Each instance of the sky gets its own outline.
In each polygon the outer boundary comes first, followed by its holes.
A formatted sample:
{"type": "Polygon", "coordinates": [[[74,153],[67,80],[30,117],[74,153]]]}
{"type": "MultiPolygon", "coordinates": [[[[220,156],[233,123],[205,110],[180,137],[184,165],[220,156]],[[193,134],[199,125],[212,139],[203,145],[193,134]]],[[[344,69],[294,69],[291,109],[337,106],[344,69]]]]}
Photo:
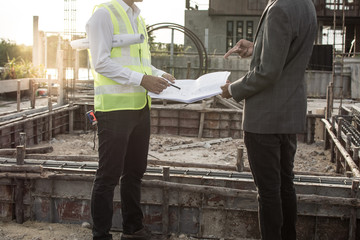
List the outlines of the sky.
{"type": "MultiPolygon", "coordinates": [[[[23,44],[28,45],[33,45],[33,16],[39,16],[39,30],[46,32],[64,32],[64,0],[0,0],[0,39],[4,39],[12,41],[19,45],[23,44]]],[[[147,25],[164,22],[169,22],[184,25],[184,20],[185,0],[143,0],[143,2],[136,3],[141,10],[141,14],[144,18],[147,25]]],[[[85,25],[91,14],[94,6],[100,3],[107,2],[107,0],[74,0],[77,8],[76,17],[76,32],[85,32],[85,25]]],[[[171,30],[162,29],[154,32],[155,36],[155,41],[164,42],[170,42],[171,30]]],[[[191,0],[191,6],[198,4],[199,9],[207,9],[209,0],[191,0]]],[[[175,42],[180,44],[183,38],[180,33],[175,32],[175,42]]]]}

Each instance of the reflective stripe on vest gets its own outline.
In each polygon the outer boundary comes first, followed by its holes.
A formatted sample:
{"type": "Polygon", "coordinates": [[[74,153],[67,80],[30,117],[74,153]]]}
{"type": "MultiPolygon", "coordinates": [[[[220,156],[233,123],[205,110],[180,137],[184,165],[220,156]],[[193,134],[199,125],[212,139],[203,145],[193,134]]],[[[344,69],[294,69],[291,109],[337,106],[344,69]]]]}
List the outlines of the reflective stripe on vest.
{"type": "Polygon", "coordinates": [[[103,85],[101,86],[97,86],[99,87],[95,88],[95,95],[114,94],[116,94],[121,91],[123,93],[143,92],[144,92],[144,90],[140,88],[134,88],[133,86],[129,85],[103,85]]]}
{"type": "MultiPolygon", "coordinates": [[[[95,111],[131,110],[142,109],[150,100],[145,89],[141,86],[137,86],[120,84],[98,73],[94,73],[94,86],[95,90],[94,105],[95,111]]],[[[134,44],[127,47],[121,47],[112,48],[110,58],[121,66],[125,67],[137,72],[150,75],[152,74],[151,65],[151,57],[148,44],[148,38],[144,21],[139,15],[137,19],[138,32],[144,35],[146,40],[141,44],[134,44]]],[[[99,5],[99,7],[103,7],[109,11],[114,28],[114,35],[119,34],[135,34],[127,14],[120,4],[115,0],[99,5]]]]}

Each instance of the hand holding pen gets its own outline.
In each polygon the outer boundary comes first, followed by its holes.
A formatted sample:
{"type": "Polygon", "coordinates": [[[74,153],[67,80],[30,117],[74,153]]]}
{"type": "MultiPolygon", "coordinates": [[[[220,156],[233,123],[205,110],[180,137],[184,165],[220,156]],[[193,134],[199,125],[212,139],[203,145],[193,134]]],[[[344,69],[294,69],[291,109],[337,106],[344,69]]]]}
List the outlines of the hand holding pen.
{"type": "Polygon", "coordinates": [[[175,78],[171,75],[166,73],[162,75],[164,76],[159,77],[148,75],[144,75],[141,81],[140,85],[143,87],[147,90],[156,94],[159,94],[173,83],[175,82],[175,78]]]}
{"type": "Polygon", "coordinates": [[[162,77],[170,82],[170,84],[169,82],[170,86],[174,87],[180,90],[181,90],[181,88],[173,84],[174,82],[175,84],[175,77],[170,74],[166,73],[165,72],[162,76],[162,77]]]}

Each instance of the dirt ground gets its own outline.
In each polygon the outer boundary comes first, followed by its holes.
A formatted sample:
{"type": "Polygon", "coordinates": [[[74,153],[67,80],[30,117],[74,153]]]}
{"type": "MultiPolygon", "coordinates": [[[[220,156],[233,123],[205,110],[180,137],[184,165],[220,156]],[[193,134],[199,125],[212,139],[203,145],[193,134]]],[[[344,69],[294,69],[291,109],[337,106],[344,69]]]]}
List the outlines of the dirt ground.
{"type": "MultiPolygon", "coordinates": [[[[188,145],[195,143],[205,143],[211,139],[201,139],[186,137],[163,135],[152,135],[150,142],[149,159],[156,159],[168,161],[215,164],[226,165],[236,165],[237,148],[244,145],[242,139],[234,139],[225,142],[212,144],[201,144],[197,147],[188,148],[177,150],[168,150],[169,147],[188,145]]],[[[91,239],[91,231],[86,223],[82,225],[68,224],[59,224],[34,222],[28,221],[21,225],[13,222],[0,222],[0,240],[84,240],[91,239]]],[[[329,152],[323,150],[323,141],[318,141],[310,145],[298,141],[298,148],[295,161],[295,171],[299,172],[318,173],[323,173],[330,174],[335,172],[335,165],[329,161],[329,152]]],[[[97,138],[94,151],[94,135],[92,131],[88,133],[69,134],[56,136],[50,143],[42,144],[44,146],[53,146],[54,151],[48,155],[97,155],[97,138]]],[[[177,236],[173,235],[166,239],[176,240],[185,239],[196,239],[183,235],[177,236]]],[[[245,167],[248,167],[246,148],[244,152],[245,167]]],[[[120,239],[120,232],[113,232],[114,239],[120,239]]]]}
{"type": "MultiPolygon", "coordinates": [[[[205,142],[214,139],[203,139],[165,135],[152,135],[150,140],[149,159],[188,163],[218,164],[228,166],[235,166],[237,155],[237,148],[244,145],[243,140],[239,139],[233,139],[223,142],[210,144],[205,142]],[[171,150],[170,147],[187,145],[189,147],[177,150],[171,150]],[[196,147],[190,147],[190,145],[196,143],[200,144],[196,147]]],[[[87,240],[92,239],[90,230],[88,224],[84,223],[83,225],[45,223],[28,221],[22,224],[18,224],[14,222],[0,222],[0,240],[87,240]]],[[[330,155],[329,151],[324,151],[322,140],[316,140],[316,142],[310,145],[305,143],[299,142],[295,160],[295,172],[298,173],[306,172],[310,174],[320,173],[327,174],[335,174],[335,165],[329,161],[330,155]]],[[[53,146],[54,151],[48,155],[97,155],[97,137],[95,140],[95,150],[94,147],[94,132],[83,133],[79,131],[75,134],[58,135],[48,143],[41,144],[44,146],[53,146]]],[[[186,239],[195,239],[184,235],[176,236],[174,235],[167,238],[173,240],[186,239]]],[[[244,155],[244,163],[245,167],[249,167],[245,148],[244,155]]],[[[120,239],[120,232],[113,232],[114,239],[120,239]]]]}
{"type": "MultiPolygon", "coordinates": [[[[225,142],[212,144],[198,144],[201,146],[169,151],[169,147],[188,145],[195,143],[205,143],[212,139],[201,139],[186,137],[163,135],[152,135],[150,140],[149,159],[156,159],[168,161],[172,161],[213,164],[228,165],[234,166],[236,162],[237,148],[244,145],[242,139],[234,139],[225,142]]],[[[86,240],[91,239],[91,231],[86,223],[83,226],[74,224],[61,224],[34,222],[28,221],[22,224],[18,224],[14,222],[0,222],[0,240],[86,240]]],[[[318,141],[310,145],[298,141],[298,148],[295,161],[295,171],[299,172],[318,173],[323,173],[330,174],[335,172],[335,165],[329,161],[329,152],[323,150],[323,141],[318,141]]],[[[48,155],[97,155],[97,139],[95,139],[96,144],[94,149],[94,136],[93,132],[83,133],[58,135],[49,143],[42,144],[42,146],[53,146],[54,151],[48,155]]],[[[179,240],[196,239],[183,235],[177,236],[173,235],[166,239],[175,240],[179,240]]],[[[120,239],[121,232],[113,232],[113,236],[115,240],[120,239]]],[[[244,152],[245,167],[248,167],[246,148],[244,152]]]]}
{"type": "MultiPolygon", "coordinates": [[[[237,148],[244,146],[244,166],[249,167],[247,159],[246,149],[242,139],[223,139],[223,142],[211,144],[207,142],[215,139],[186,137],[170,135],[152,135],[150,139],[149,159],[159,160],[172,162],[214,164],[229,166],[235,166],[237,157],[237,148]],[[196,147],[191,146],[195,144],[200,145],[196,147]],[[170,149],[180,147],[180,149],[170,149]]],[[[295,161],[295,165],[294,169],[296,172],[321,173],[332,174],[335,170],[335,164],[330,162],[330,152],[323,149],[323,141],[319,140],[310,145],[299,141],[295,161]]],[[[97,136],[95,140],[95,151],[94,148],[94,132],[87,132],[89,133],[67,134],[59,135],[48,144],[43,144],[43,146],[52,146],[54,151],[48,155],[97,155],[97,136]]]]}
{"type": "MultiPolygon", "coordinates": [[[[0,222],[0,240],[91,240],[92,238],[91,230],[88,224],[84,223],[81,225],[71,224],[67,224],[49,223],[28,221],[22,224],[18,224],[14,222],[0,222]]],[[[178,236],[173,234],[164,238],[170,240],[194,240],[195,238],[185,236],[184,234],[178,236]]],[[[121,236],[121,232],[110,232],[113,236],[113,240],[120,240],[121,236]]],[[[161,235],[153,237],[156,239],[164,239],[161,235]]],[[[251,240],[250,238],[245,240],[251,240]]]]}

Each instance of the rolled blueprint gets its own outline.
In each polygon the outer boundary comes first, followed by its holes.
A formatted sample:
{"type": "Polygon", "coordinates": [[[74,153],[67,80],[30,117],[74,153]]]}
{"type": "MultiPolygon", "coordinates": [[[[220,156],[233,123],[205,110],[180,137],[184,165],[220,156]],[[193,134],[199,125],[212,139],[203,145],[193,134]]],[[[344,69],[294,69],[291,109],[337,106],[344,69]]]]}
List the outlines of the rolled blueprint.
{"type": "MultiPolygon", "coordinates": [[[[112,43],[113,48],[114,47],[123,47],[128,46],[134,44],[143,43],[143,42],[145,38],[143,34],[122,34],[118,35],[114,35],[112,43]]],[[[75,40],[70,42],[71,47],[74,49],[78,49],[80,50],[89,48],[89,41],[86,37],[85,39],[81,39],[75,40]]]]}

